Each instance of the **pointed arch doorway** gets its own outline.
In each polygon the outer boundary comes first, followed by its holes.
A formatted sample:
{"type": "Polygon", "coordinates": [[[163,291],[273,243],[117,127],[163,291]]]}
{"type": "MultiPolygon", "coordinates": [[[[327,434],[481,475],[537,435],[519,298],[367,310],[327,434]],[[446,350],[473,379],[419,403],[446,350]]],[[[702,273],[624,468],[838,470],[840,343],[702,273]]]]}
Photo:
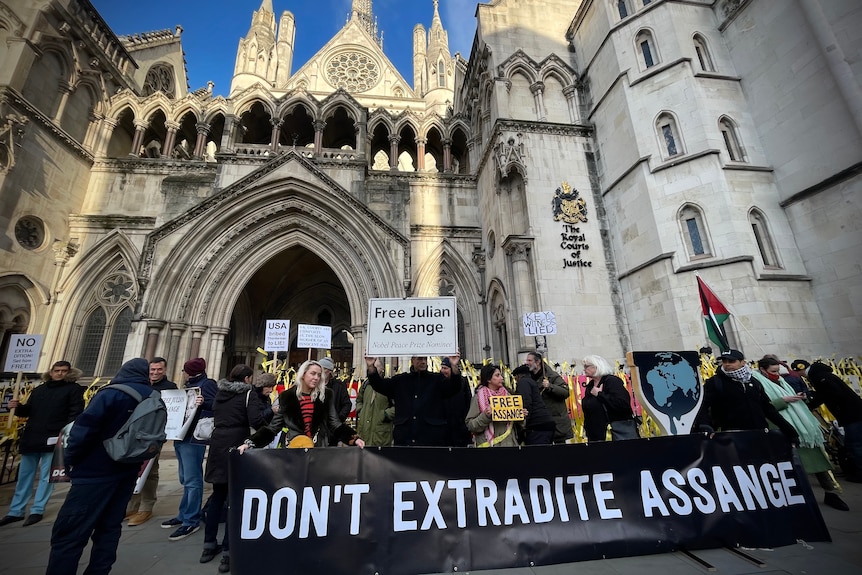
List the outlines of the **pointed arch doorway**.
{"type": "MultiPolygon", "coordinates": [[[[334,271],[322,258],[303,246],[295,245],[270,257],[248,280],[237,301],[231,317],[229,334],[225,342],[226,373],[239,362],[257,367],[264,357],[256,350],[264,344],[266,321],[270,319],[286,319],[291,321],[291,348],[288,358],[290,366],[297,366],[308,358],[310,350],[297,348],[297,325],[302,324],[327,325],[332,328],[332,343],[331,354],[337,366],[351,369],[353,358],[353,345],[348,340],[351,324],[351,309],[345,289],[334,271]]],[[[311,354],[312,359],[326,356],[326,349],[312,349],[311,354]]]]}

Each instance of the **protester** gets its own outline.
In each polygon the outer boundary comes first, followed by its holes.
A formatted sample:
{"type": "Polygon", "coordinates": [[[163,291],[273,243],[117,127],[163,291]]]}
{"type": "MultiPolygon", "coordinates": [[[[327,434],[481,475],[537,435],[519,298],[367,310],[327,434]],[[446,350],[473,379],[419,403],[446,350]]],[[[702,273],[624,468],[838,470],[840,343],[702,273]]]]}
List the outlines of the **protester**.
{"type": "Polygon", "coordinates": [[[24,520],[23,526],[30,526],[42,520],[45,508],[55,486],[49,482],[54,446],[61,429],[75,419],[84,409],[84,388],[76,383],[82,374],[80,370],[73,368],[68,361],[57,361],[42,377],[43,382],[32,391],[26,404],[13,399],[9,402],[8,407],[16,410],[15,415],[27,419],[26,427],[21,432],[17,449],[21,455],[16,485],[8,513],[0,521],[1,526],[24,520]],[[29,515],[24,521],[25,509],[33,493],[33,486],[37,471],[39,475],[35,496],[29,515]]]}
{"type": "Polygon", "coordinates": [[[263,427],[238,448],[241,454],[249,447],[262,447],[271,443],[278,433],[283,432],[283,445],[288,445],[296,438],[303,436],[311,440],[316,447],[334,446],[341,442],[348,445],[364,447],[365,443],[352,428],[340,421],[333,400],[333,392],[323,384],[323,369],[316,360],[308,360],[301,365],[296,376],[296,384],[279,395],[278,402],[280,407],[279,411],[268,425],[263,427]]]}
{"type": "Polygon", "coordinates": [[[862,399],[839,377],[834,374],[831,367],[821,362],[813,362],[807,370],[808,379],[814,390],[813,398],[808,407],[812,409],[825,404],[844,431],[844,446],[847,452],[848,460],[844,471],[846,481],[862,483],[862,399]]]}
{"type": "Polygon", "coordinates": [[[607,437],[607,429],[610,424],[612,440],[635,439],[639,437],[638,427],[631,409],[631,397],[622,380],[614,374],[609,362],[601,356],[590,355],[583,358],[584,373],[589,379],[585,389],[585,396],[582,400],[582,408],[584,416],[584,430],[589,442],[604,441],[607,437]]]}
{"type": "Polygon", "coordinates": [[[777,426],[791,443],[797,443],[799,439],[796,431],[778,412],[772,404],[758,380],[752,377],[752,369],[746,364],[744,355],[741,351],[732,349],[720,354],[721,367],[704,383],[704,398],[699,412],[692,427],[692,432],[704,432],[742,430],[764,430],[768,428],[767,419],[777,426]]]}
{"type": "Polygon", "coordinates": [[[393,434],[394,446],[449,446],[450,436],[446,408],[446,398],[453,396],[461,389],[460,372],[460,354],[449,357],[452,370],[449,379],[440,373],[430,373],[427,368],[427,357],[414,355],[411,359],[411,372],[396,375],[391,378],[383,378],[380,374],[375,357],[366,357],[368,379],[367,384],[372,386],[375,390],[393,399],[396,407],[393,434]]]}
{"type": "Polygon", "coordinates": [[[318,361],[324,373],[323,376],[327,387],[333,391],[333,401],[339,418],[343,424],[349,415],[353,407],[347,387],[346,383],[338,378],[334,374],[335,364],[331,357],[324,357],[318,361]]]}
{"type": "Polygon", "coordinates": [[[500,368],[490,363],[482,367],[480,371],[480,378],[465,421],[467,427],[473,435],[476,447],[517,447],[519,443],[516,428],[524,426],[522,421],[492,421],[491,397],[504,397],[509,395],[508,391],[503,384],[504,380],[500,368]]]}
{"type": "MultiPolygon", "coordinates": [[[[154,506],[157,500],[157,492],[159,480],[159,453],[153,458],[151,467],[140,493],[132,495],[129,505],[126,510],[126,518],[130,527],[141,525],[151,519],[154,506]]],[[[177,389],[177,385],[166,378],[166,359],[157,356],[149,363],[149,381],[152,388],[161,391],[177,389]]]]}
{"type": "Polygon", "coordinates": [[[261,404],[261,415],[266,425],[270,422],[279,409],[278,405],[273,403],[271,397],[274,388],[276,384],[276,375],[264,372],[256,375],[253,380],[254,390],[261,404]]]}
{"type": "Polygon", "coordinates": [[[554,443],[565,443],[573,437],[572,421],[569,415],[566,401],[569,397],[569,387],[560,375],[544,363],[542,355],[537,352],[529,352],[524,363],[529,367],[531,376],[539,387],[542,398],[555,421],[556,427],[554,439],[554,443]]]}
{"type": "MultiPolygon", "coordinates": [[[[809,391],[801,375],[785,362],[779,359],[777,355],[773,354],[767,354],[762,357],[771,361],[775,361],[779,367],[779,374],[784,382],[790,386],[794,391],[794,394],[803,393],[807,396],[809,391]]],[[[761,364],[758,361],[758,366],[761,364]]]]}
{"type": "Polygon", "coordinates": [[[758,370],[753,372],[753,377],[759,381],[771,402],[781,416],[791,424],[799,436],[798,452],[804,471],[809,474],[814,474],[825,491],[824,503],[839,510],[850,511],[848,506],[839,496],[840,486],[831,474],[833,468],[824,449],[824,438],[818,421],[811,413],[805,403],[806,396],[805,392],[796,392],[780,375],[781,363],[773,356],[765,356],[758,361],[758,370]]]}
{"type": "Polygon", "coordinates": [[[109,456],[102,442],[114,436],[126,422],[138,403],[135,398],[123,391],[114,389],[115,384],[127,385],[146,398],[153,392],[149,382],[149,361],[139,357],[125,363],[107,386],[102,388],[76,420],[70,431],[64,456],[71,487],[59,512],[52,530],[50,555],[46,575],[74,575],[78,570],[78,562],[89,540],[93,539],[89,562],[84,574],[107,574],[116,560],[117,550],[122,531],[122,521],[133,490],[141,464],[117,462],[109,456]]]}
{"type": "Polygon", "coordinates": [[[201,417],[212,417],[212,408],[217,389],[217,383],[206,375],[206,361],[202,358],[194,358],[185,362],[183,369],[186,378],[185,389],[199,388],[200,392],[197,399],[197,409],[184,439],[173,442],[177,460],[179,479],[184,489],[177,516],[162,522],[161,526],[166,529],[175,528],[169,537],[171,541],[182,540],[200,529],[201,511],[203,500],[203,463],[206,450],[206,441],[194,439],[194,430],[201,417]]]}
{"type": "Polygon", "coordinates": [[[233,368],[228,378],[218,381],[218,391],[213,403],[214,427],[207,458],[205,480],[213,485],[213,491],[210,501],[210,512],[206,517],[203,550],[199,563],[209,562],[221,551],[222,557],[218,569],[220,573],[230,572],[229,537],[228,519],[225,519],[225,529],[221,547],[217,543],[217,538],[222,509],[227,501],[228,493],[228,459],[230,450],[244,441],[249,437],[249,428],[261,428],[266,426],[259,397],[252,384],[254,372],[251,367],[241,364],[233,368]]]}
{"type": "Polygon", "coordinates": [[[360,387],[357,397],[356,406],[357,432],[359,436],[363,438],[367,446],[392,446],[393,423],[395,414],[394,402],[386,396],[374,390],[370,385],[365,384],[360,387]]]}
{"type": "MultiPolygon", "coordinates": [[[[459,375],[460,383],[459,392],[445,399],[445,406],[450,437],[448,441],[448,445],[459,447],[469,446],[473,444],[473,436],[466,427],[465,420],[473,395],[466,377],[459,375]]],[[[440,373],[446,378],[452,377],[451,370],[451,361],[447,356],[441,359],[440,373]]]]}
{"type": "Polygon", "coordinates": [[[522,397],[524,409],[527,414],[524,426],[525,433],[524,438],[524,445],[552,445],[556,427],[555,421],[542,398],[541,393],[537,384],[530,375],[530,369],[525,363],[511,372],[516,379],[515,393],[522,397]]]}

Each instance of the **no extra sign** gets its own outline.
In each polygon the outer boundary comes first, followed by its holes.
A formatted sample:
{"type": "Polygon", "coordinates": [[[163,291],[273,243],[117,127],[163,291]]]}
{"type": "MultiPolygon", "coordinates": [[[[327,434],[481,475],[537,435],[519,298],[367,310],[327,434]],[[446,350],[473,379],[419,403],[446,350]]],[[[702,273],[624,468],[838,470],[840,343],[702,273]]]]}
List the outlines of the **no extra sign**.
{"type": "Polygon", "coordinates": [[[13,334],[11,338],[5,364],[4,371],[9,372],[33,372],[37,370],[42,343],[43,336],[32,334],[13,334]]]}

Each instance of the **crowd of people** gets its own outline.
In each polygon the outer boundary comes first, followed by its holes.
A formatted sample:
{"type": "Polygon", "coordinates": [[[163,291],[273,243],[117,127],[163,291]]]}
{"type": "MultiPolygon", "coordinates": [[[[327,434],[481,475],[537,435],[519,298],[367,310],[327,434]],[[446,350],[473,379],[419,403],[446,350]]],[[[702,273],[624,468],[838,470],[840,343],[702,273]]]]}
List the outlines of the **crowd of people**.
{"type": "MultiPolygon", "coordinates": [[[[537,352],[530,352],[524,364],[513,369],[509,386],[500,365],[482,365],[474,389],[462,373],[460,355],[442,358],[439,372],[430,371],[428,357],[412,357],[407,371],[385,378],[379,358],[365,357],[367,378],[355,398],[355,430],[347,421],[354,408],[345,382],[337,379],[332,358],[305,361],[297,370],[294,384],[272,400],[277,378],[246,365],[235,365],[228,377],[217,382],[207,376],[204,358],[192,358],[183,365],[183,389],[194,390],[191,420],[183,437],[173,442],[183,494],[176,515],[162,522],[172,541],[183,540],[205,526],[201,564],[221,556],[218,572],[230,572],[230,545],[227,526],[228,454],[234,448],[241,454],[253,448],[356,446],[444,446],[485,448],[559,444],[573,441],[573,428],[568,406],[570,386],[537,352]],[[492,409],[499,399],[516,399],[519,409],[502,418],[492,409]],[[201,418],[212,418],[214,428],[209,438],[196,438],[194,431],[201,418]],[[212,484],[212,496],[204,505],[204,482],[212,484]],[[220,544],[218,537],[221,522],[226,524],[220,544]]],[[[112,460],[102,443],[119,430],[135,406],[135,399],[113,387],[120,383],[134,388],[142,395],[179,387],[167,379],[167,363],[164,358],[130,360],[84,407],[84,388],[76,382],[81,373],[64,360],[54,364],[25,402],[13,400],[8,405],[28,421],[18,440],[21,460],[13,501],[0,527],[21,521],[26,527],[40,521],[52,490],[49,475],[54,444],[61,430],[73,421],[64,454],[71,486],[53,527],[48,575],[75,573],[86,544],[93,541],[87,573],[107,573],[115,561],[124,519],[132,528],[152,519],[159,480],[157,452],[139,495],[131,495],[141,466],[112,460]],[[25,512],[37,473],[39,478],[29,516],[25,512]]],[[[711,434],[720,431],[775,429],[797,448],[804,471],[814,475],[825,492],[824,504],[847,511],[825,447],[821,423],[811,412],[823,404],[843,431],[843,467],[846,481],[862,482],[862,399],[825,363],[796,360],[789,365],[768,354],[752,365],[739,350],[728,350],[719,356],[720,367],[704,382],[703,401],[691,432],[711,434]]],[[[640,423],[633,410],[630,391],[605,358],[591,354],[582,360],[585,383],[581,400],[584,434],[588,442],[638,439],[640,423]]]]}

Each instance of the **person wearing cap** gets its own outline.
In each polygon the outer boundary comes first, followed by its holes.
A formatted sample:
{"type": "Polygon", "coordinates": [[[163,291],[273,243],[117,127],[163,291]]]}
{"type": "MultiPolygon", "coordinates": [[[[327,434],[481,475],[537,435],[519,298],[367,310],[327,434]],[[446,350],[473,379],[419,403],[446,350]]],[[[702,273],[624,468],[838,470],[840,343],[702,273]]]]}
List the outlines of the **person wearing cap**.
{"type": "Polygon", "coordinates": [[[352,403],[345,382],[334,376],[335,364],[331,357],[325,357],[317,361],[323,370],[326,387],[333,391],[333,403],[339,418],[344,424],[352,409],[352,403]]]}
{"type": "Polygon", "coordinates": [[[807,377],[814,390],[812,399],[808,407],[812,409],[825,404],[844,431],[844,444],[848,457],[847,464],[842,463],[846,480],[857,483],[862,483],[862,400],[841,378],[834,374],[830,366],[821,362],[813,362],[807,370],[807,377]]]}
{"type": "Polygon", "coordinates": [[[768,428],[767,420],[771,422],[795,445],[799,440],[797,432],[778,412],[769,399],[760,382],[753,378],[751,368],[746,364],[744,354],[738,350],[728,350],[720,355],[721,366],[714,375],[705,382],[703,403],[692,428],[692,433],[701,432],[744,430],[763,430],[768,428]]]}
{"type": "Polygon", "coordinates": [[[197,409],[185,437],[173,443],[177,459],[179,480],[183,487],[183,493],[177,516],[162,522],[161,527],[167,529],[175,529],[168,538],[172,541],[182,540],[200,529],[201,515],[203,500],[203,466],[206,449],[206,442],[195,439],[193,435],[196,426],[201,417],[213,417],[213,402],[218,391],[217,383],[206,375],[206,360],[202,358],[194,358],[184,362],[183,371],[185,379],[185,389],[198,388],[197,409]]]}
{"type": "Polygon", "coordinates": [[[445,399],[458,393],[461,386],[459,365],[460,354],[449,357],[451,365],[451,375],[447,379],[443,374],[428,372],[426,356],[412,356],[411,361],[411,372],[397,374],[391,378],[383,378],[380,373],[376,357],[365,356],[368,378],[367,384],[377,391],[393,399],[395,403],[395,414],[393,440],[395,446],[447,446],[450,438],[449,427],[445,404],[445,399]]]}
{"type": "Polygon", "coordinates": [[[557,424],[544,402],[538,385],[531,376],[531,370],[525,363],[511,372],[516,381],[515,393],[522,397],[524,409],[526,412],[524,445],[552,445],[557,424]]]}
{"type": "MultiPolygon", "coordinates": [[[[461,374],[459,378],[461,382],[459,392],[445,400],[445,404],[449,425],[450,438],[448,444],[455,447],[465,447],[473,444],[473,436],[467,428],[465,423],[465,419],[469,410],[471,401],[473,397],[468,380],[461,374]]],[[[447,356],[441,359],[440,373],[447,378],[451,377],[451,361],[447,356]]]]}

